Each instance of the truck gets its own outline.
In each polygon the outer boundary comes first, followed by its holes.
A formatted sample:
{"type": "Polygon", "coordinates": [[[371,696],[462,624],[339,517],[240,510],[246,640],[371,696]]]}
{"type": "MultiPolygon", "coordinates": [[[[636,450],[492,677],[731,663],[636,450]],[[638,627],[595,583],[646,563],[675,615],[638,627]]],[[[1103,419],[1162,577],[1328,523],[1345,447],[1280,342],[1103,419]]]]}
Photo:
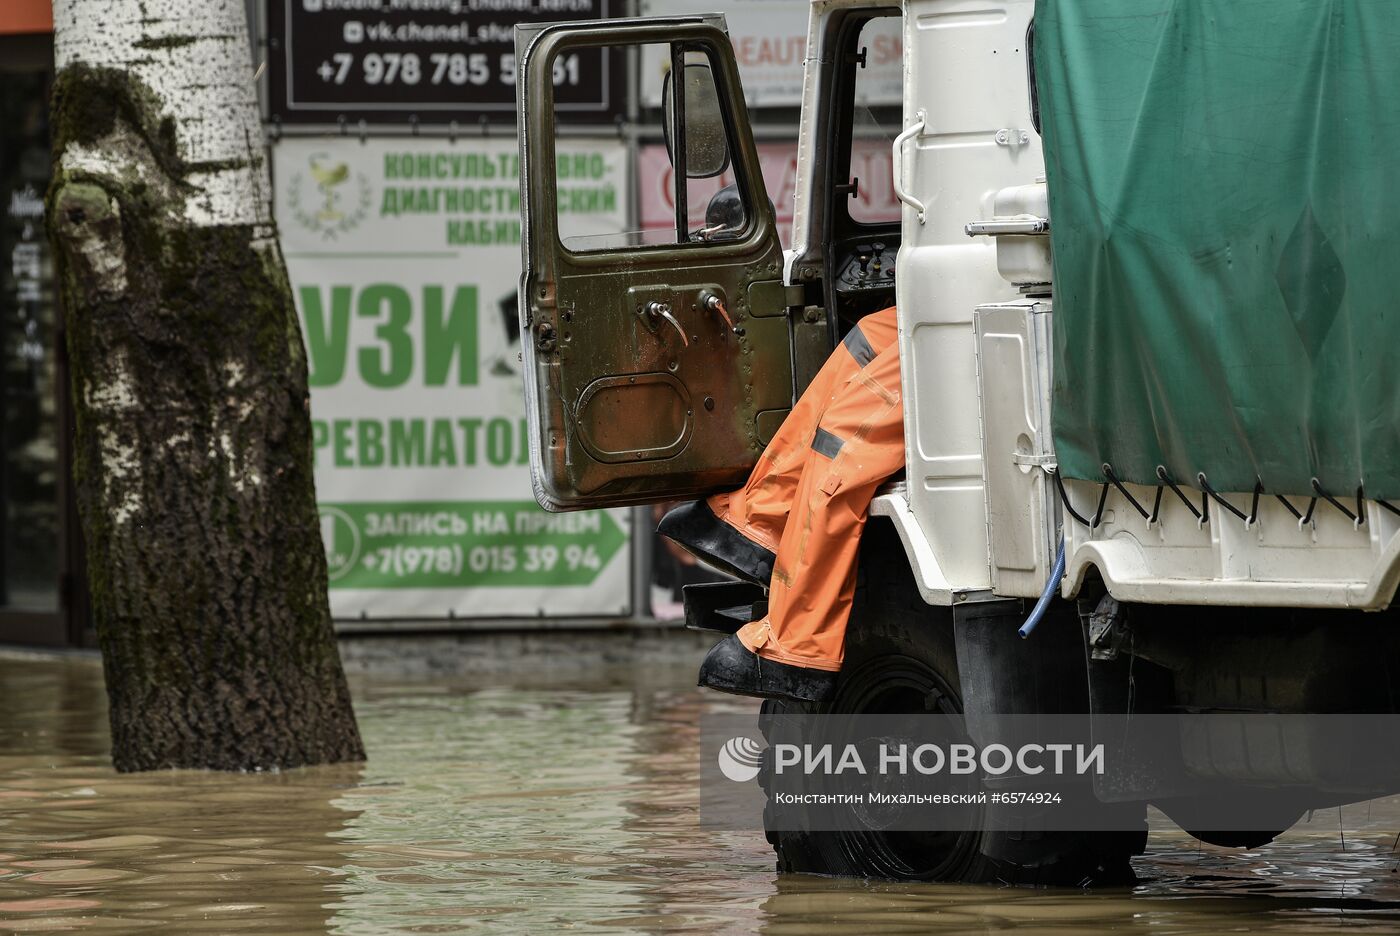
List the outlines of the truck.
{"type": "MultiPolygon", "coordinates": [[[[1004,713],[1395,713],[1400,511],[1391,503],[1398,433],[1379,244],[1394,247],[1376,187],[1369,204],[1357,192],[1388,163],[1380,146],[1396,121],[1367,111],[1394,58],[1362,40],[1382,12],[1372,4],[1142,1],[1126,19],[1106,1],[812,0],[805,60],[790,243],[782,245],[722,14],[516,27],[523,264],[519,308],[535,497],[549,511],[692,499],[739,486],[807,382],[861,314],[898,306],[907,469],[879,491],[863,538],[859,582],[837,694],[821,711],[855,713],[958,712],[977,722],[1004,713]],[[553,105],[561,62],[581,49],[634,50],[659,46],[666,73],[662,120],[676,218],[672,229],[589,238],[560,233],[553,105]],[[902,44],[902,93],[888,138],[891,179],[858,179],[853,153],[870,142],[872,111],[857,94],[875,30],[893,27],[902,44]],[[691,180],[733,178],[719,222],[694,223],[691,180]],[[899,217],[869,218],[852,209],[863,184],[892,188],[899,217]]],[[[1311,810],[1365,799],[1355,781],[1297,755],[1327,739],[1242,733],[1229,744],[1182,746],[1178,756],[1094,789],[1106,809],[1133,817],[1120,831],[1022,833],[1001,827],[939,833],[769,830],[779,870],[900,879],[1056,883],[1122,879],[1144,847],[1149,804],[1206,842],[1233,847],[1262,846],[1311,810]],[[1251,816],[1244,832],[1198,827],[1206,800],[1251,816]]],[[[763,589],[742,582],[688,588],[687,621],[730,631],[762,609],[763,589]]],[[[795,707],[766,701],[769,717],[795,707]]]]}

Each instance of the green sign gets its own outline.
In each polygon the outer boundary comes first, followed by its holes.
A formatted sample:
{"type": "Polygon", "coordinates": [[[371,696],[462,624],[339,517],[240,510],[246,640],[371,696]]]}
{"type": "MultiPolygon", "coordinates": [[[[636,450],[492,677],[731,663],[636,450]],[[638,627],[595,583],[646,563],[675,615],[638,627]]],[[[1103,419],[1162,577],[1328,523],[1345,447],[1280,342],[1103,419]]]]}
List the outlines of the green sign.
{"type": "Polygon", "coordinates": [[[417,502],[362,502],[319,505],[332,589],[381,588],[453,588],[590,585],[627,542],[627,534],[609,513],[599,511],[565,514],[547,514],[531,501],[417,502]]]}
{"type": "MultiPolygon", "coordinates": [[[[626,613],[631,603],[630,514],[624,509],[564,516],[544,514],[532,501],[528,420],[520,358],[519,155],[515,140],[284,138],[275,147],[279,228],[305,340],[317,490],[331,586],[331,611],[337,618],[383,620],[626,613]]],[[[561,223],[571,235],[628,231],[627,145],[615,139],[569,139],[558,146],[561,223]]]]}

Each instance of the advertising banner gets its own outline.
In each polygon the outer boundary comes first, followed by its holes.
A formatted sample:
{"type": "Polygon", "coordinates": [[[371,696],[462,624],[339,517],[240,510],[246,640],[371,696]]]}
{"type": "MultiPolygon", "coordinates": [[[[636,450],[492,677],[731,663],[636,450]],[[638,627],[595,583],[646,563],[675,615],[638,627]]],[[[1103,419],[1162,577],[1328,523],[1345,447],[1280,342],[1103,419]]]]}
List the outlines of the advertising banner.
{"type": "MultiPolygon", "coordinates": [[[[548,515],[536,506],[531,493],[517,314],[520,242],[517,146],[513,140],[469,140],[283,139],[273,148],[277,218],[308,354],[318,496],[329,564],[332,611],[338,619],[623,614],[630,606],[629,511],[621,510],[548,515]]],[[[629,213],[625,145],[615,141],[570,140],[559,143],[561,230],[579,235],[622,230],[629,213]]]]}
{"type": "MultiPolygon", "coordinates": [[[[859,139],[853,143],[851,175],[860,180],[859,190],[849,205],[852,219],[868,223],[898,221],[901,207],[892,189],[892,152],[889,142],[882,139],[859,139]]],[[[674,228],[675,213],[671,163],[665,144],[641,146],[638,157],[639,203],[641,226],[646,230],[674,228]]],[[[769,198],[775,208],[781,243],[790,246],[797,164],[797,151],[795,142],[772,142],[757,144],[761,171],[769,198]]],[[[703,226],[708,201],[720,188],[735,182],[732,168],[716,178],[690,181],[688,208],[692,228],[703,226]]]]}
{"type": "MultiPolygon", "coordinates": [[[[269,0],[268,23],[271,113],[284,123],[335,123],[339,117],[376,122],[439,122],[492,119],[508,122],[514,119],[516,73],[514,27],[517,23],[594,20],[611,16],[624,0],[269,0]]],[[[617,49],[581,49],[559,56],[554,76],[557,111],[570,121],[611,121],[626,108],[624,57],[617,49]]]]}
{"type": "MultiPolygon", "coordinates": [[[[800,106],[810,3],[806,0],[745,0],[741,3],[718,3],[713,0],[641,0],[641,16],[656,16],[724,12],[747,102],[750,107],[795,107],[800,106]]],[[[857,87],[857,104],[899,104],[902,100],[902,17],[884,16],[867,25],[861,41],[867,52],[866,65],[857,87]]],[[[663,78],[670,66],[663,46],[645,46],[642,53],[641,76],[641,101],[644,106],[657,107],[661,105],[663,78]]]]}

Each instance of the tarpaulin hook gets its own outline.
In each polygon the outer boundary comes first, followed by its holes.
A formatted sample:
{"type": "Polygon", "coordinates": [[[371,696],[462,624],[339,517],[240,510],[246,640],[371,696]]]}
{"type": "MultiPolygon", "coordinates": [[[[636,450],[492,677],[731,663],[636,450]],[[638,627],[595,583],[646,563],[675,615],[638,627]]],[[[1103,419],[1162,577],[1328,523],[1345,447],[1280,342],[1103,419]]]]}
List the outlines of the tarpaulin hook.
{"type": "Polygon", "coordinates": [[[1060,474],[1057,467],[1055,468],[1047,469],[1055,479],[1056,485],[1063,505],[1066,511],[1077,521],[1082,525],[1092,528],[1089,520],[1080,515],[1073,507],[1070,502],[1060,474]]]}
{"type": "Polygon", "coordinates": [[[1147,522],[1149,528],[1159,521],[1160,506],[1165,488],[1159,485],[1156,488],[1152,513],[1147,522]]]}
{"type": "MultiPolygon", "coordinates": [[[[1359,528],[1364,522],[1363,514],[1353,512],[1342,504],[1334,497],[1323,490],[1318,479],[1314,476],[1310,481],[1314,492],[1336,508],[1352,521],[1354,528],[1359,528]]],[[[1360,497],[1358,496],[1358,508],[1361,507],[1360,497]]],[[[1360,495],[1360,487],[1357,494],[1360,495]]]]}
{"type": "Polygon", "coordinates": [[[1105,476],[1143,517],[1151,522],[1152,516],[1148,512],[1124,486],[1118,479],[1110,463],[1103,463],[1101,467],[1105,476]]]}
{"type": "Polygon", "coordinates": [[[1261,495],[1264,493],[1264,487],[1261,479],[1256,476],[1256,484],[1253,492],[1250,516],[1245,522],[1245,529],[1248,530],[1257,522],[1261,495]]]}
{"type": "Polygon", "coordinates": [[[1252,519],[1224,498],[1211,487],[1204,472],[1198,472],[1197,480],[1200,487],[1207,495],[1244,522],[1247,530],[1252,519]]]}
{"type": "Polygon", "coordinates": [[[1305,514],[1299,518],[1298,529],[1301,530],[1304,526],[1312,523],[1315,509],[1318,499],[1315,495],[1310,500],[1309,505],[1305,514]]]}
{"type": "Polygon", "coordinates": [[[1092,520],[1086,519],[1075,510],[1070,503],[1062,478],[1057,467],[1049,470],[1055,478],[1058,491],[1063,505],[1068,513],[1081,524],[1094,531],[1100,523],[1104,512],[1109,485],[1108,481],[1102,484],[1096,511],[1092,520]]]}
{"type": "Polygon", "coordinates": [[[1198,521],[1198,527],[1202,520],[1202,512],[1198,510],[1180,489],[1170,478],[1164,466],[1159,464],[1156,469],[1156,476],[1173,491],[1198,521]]]}

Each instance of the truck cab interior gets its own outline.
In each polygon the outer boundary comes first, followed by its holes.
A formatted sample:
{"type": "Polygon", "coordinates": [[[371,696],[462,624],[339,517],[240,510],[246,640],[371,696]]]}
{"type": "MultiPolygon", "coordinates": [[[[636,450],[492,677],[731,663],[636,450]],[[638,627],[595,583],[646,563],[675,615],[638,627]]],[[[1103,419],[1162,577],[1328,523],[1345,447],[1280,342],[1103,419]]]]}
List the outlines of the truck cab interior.
{"type": "Polygon", "coordinates": [[[833,344],[862,316],[895,304],[895,260],[900,242],[900,209],[893,190],[890,166],[892,144],[902,127],[902,107],[899,89],[880,87],[871,66],[878,56],[899,55],[900,8],[881,8],[854,8],[828,19],[821,45],[821,92],[823,103],[810,118],[818,121],[817,138],[824,142],[812,156],[812,196],[809,244],[794,264],[795,280],[808,286],[810,300],[817,293],[831,323],[833,344]]]}

